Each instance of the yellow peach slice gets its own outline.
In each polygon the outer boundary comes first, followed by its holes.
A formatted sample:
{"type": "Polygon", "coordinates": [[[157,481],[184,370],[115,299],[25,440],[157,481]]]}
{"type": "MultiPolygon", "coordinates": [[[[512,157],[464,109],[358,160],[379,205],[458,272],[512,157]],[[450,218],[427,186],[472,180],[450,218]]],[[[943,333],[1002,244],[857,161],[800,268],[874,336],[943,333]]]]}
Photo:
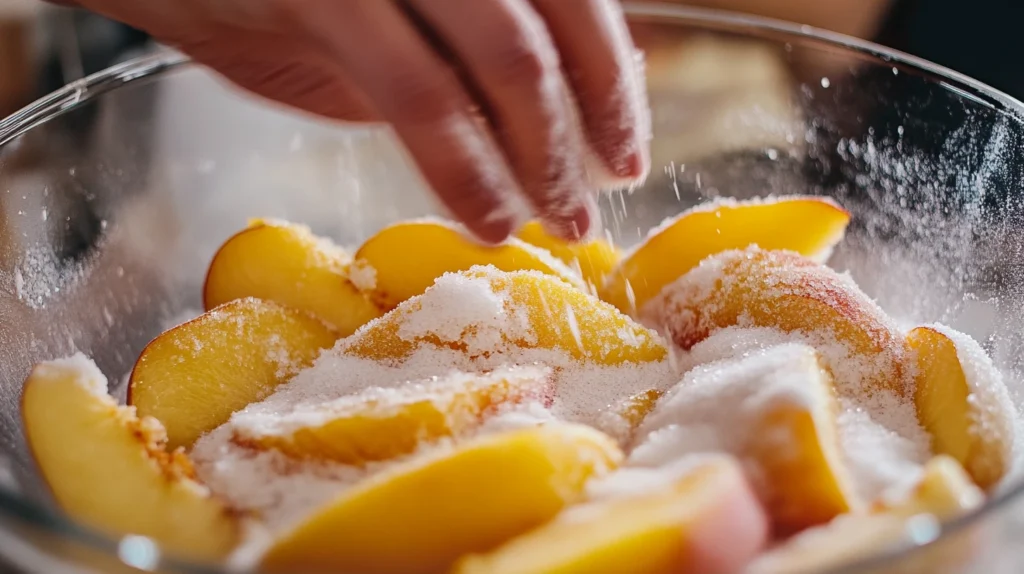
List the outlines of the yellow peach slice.
{"type": "Polygon", "coordinates": [[[383,313],[352,281],[360,270],[352,270],[350,255],[327,240],[316,236],[306,227],[284,222],[254,220],[249,227],[226,241],[215,254],[207,273],[203,293],[205,309],[209,310],[233,300],[250,297],[273,301],[292,308],[308,312],[332,326],[340,336],[348,336],[360,326],[383,313]]]}
{"type": "Polygon", "coordinates": [[[664,395],[663,390],[651,389],[630,396],[615,404],[610,408],[601,412],[596,416],[593,426],[620,440],[623,444],[631,442],[635,431],[649,414],[653,411],[659,399],[664,395]]]}
{"type": "MultiPolygon", "coordinates": [[[[918,484],[903,498],[881,506],[882,512],[842,516],[829,525],[810,529],[792,538],[784,544],[758,558],[746,571],[752,574],[789,574],[826,571],[846,565],[906,541],[917,520],[933,535],[937,525],[959,517],[979,507],[984,501],[984,495],[955,460],[941,455],[928,463],[918,484]]],[[[894,565],[896,572],[929,572],[960,571],[955,566],[969,556],[971,539],[969,530],[966,538],[948,539],[929,550],[919,551],[894,565]]]]}
{"type": "Polygon", "coordinates": [[[256,405],[233,416],[231,422],[236,442],[265,449],[274,448],[294,457],[324,459],[352,465],[395,458],[416,451],[421,445],[447,437],[463,437],[488,417],[498,413],[501,408],[532,400],[549,404],[553,395],[549,370],[537,367],[499,369],[489,374],[457,373],[438,379],[391,388],[371,388],[329,403],[297,407],[293,411],[283,413],[273,407],[269,413],[262,412],[256,405]]]}
{"type": "Polygon", "coordinates": [[[720,564],[720,559],[710,560],[702,555],[706,550],[722,554],[721,548],[702,548],[701,538],[710,546],[718,546],[722,542],[710,542],[719,536],[728,537],[730,544],[728,556],[737,565],[742,565],[767,539],[767,523],[737,464],[726,458],[702,464],[678,477],[667,477],[670,483],[654,486],[646,485],[644,490],[569,508],[549,523],[512,540],[490,553],[470,556],[459,561],[453,574],[616,574],[631,572],[650,574],[707,571],[711,563],[720,564]]]}
{"type": "Polygon", "coordinates": [[[429,221],[412,221],[395,224],[383,229],[366,241],[355,254],[356,262],[374,270],[376,281],[373,298],[383,309],[391,309],[411,297],[421,294],[446,272],[465,271],[476,265],[491,265],[503,271],[535,270],[558,277],[581,289],[585,288],[583,281],[564,264],[550,253],[514,238],[495,246],[480,245],[459,229],[446,223],[429,221]]]}
{"type": "Polygon", "coordinates": [[[638,443],[630,457],[634,463],[648,465],[710,450],[737,456],[757,471],[753,473],[754,485],[778,531],[791,532],[828,521],[842,513],[859,508],[862,504],[854,489],[839,443],[837,421],[838,405],[831,378],[816,350],[801,344],[785,344],[754,353],[742,358],[692,370],[656,406],[637,430],[638,443]]]}
{"type": "Polygon", "coordinates": [[[679,215],[651,231],[646,241],[628,255],[611,274],[599,294],[602,298],[630,315],[640,309],[666,286],[698,265],[701,260],[719,252],[757,245],[767,250],[789,250],[823,261],[844,235],[851,215],[829,199],[816,197],[792,197],[767,200],[718,202],[708,206],[698,206],[679,215]]]}
{"type": "Polygon", "coordinates": [[[273,544],[263,559],[263,566],[275,571],[332,571],[374,574],[383,572],[430,573],[442,571],[463,554],[485,551],[552,518],[568,504],[580,498],[586,481],[615,467],[623,455],[607,436],[584,426],[552,424],[504,433],[484,436],[437,455],[416,458],[397,467],[385,470],[352,488],[273,544]]]}
{"type": "Polygon", "coordinates": [[[946,327],[936,326],[914,328],[906,338],[914,351],[916,369],[914,398],[919,421],[932,438],[932,450],[936,453],[949,455],[961,463],[979,486],[990,489],[1005,475],[1010,465],[1014,436],[1013,420],[1014,408],[1000,373],[980,346],[971,338],[946,327]]]}
{"type": "Polygon", "coordinates": [[[531,221],[522,227],[516,236],[525,242],[548,251],[580,274],[592,291],[603,285],[606,278],[618,263],[621,257],[619,251],[609,242],[602,239],[592,239],[574,243],[567,242],[548,233],[539,221],[531,221]]]}
{"type": "Polygon", "coordinates": [[[80,354],[70,358],[39,364],[33,369],[24,386],[22,400],[22,415],[28,444],[42,474],[58,503],[73,519],[113,536],[133,534],[150,537],[174,554],[213,562],[230,552],[240,537],[236,517],[195,480],[191,465],[181,450],[167,452],[163,430],[158,421],[148,417],[138,418],[132,407],[119,407],[107,393],[107,380],[91,361],[80,354]]]}
{"type": "Polygon", "coordinates": [[[495,353],[510,349],[536,348],[558,350],[577,360],[604,365],[619,365],[625,363],[646,363],[664,360],[669,352],[658,336],[607,304],[554,276],[532,271],[501,272],[491,267],[480,267],[456,274],[444,275],[421,297],[410,299],[385,316],[362,329],[338,346],[346,354],[381,361],[403,360],[424,344],[461,351],[471,355],[495,353]]]}
{"type": "Polygon", "coordinates": [[[871,392],[876,389],[886,389],[907,397],[908,387],[902,366],[908,352],[907,344],[898,329],[879,307],[847,278],[826,267],[792,252],[763,250],[755,247],[744,250],[726,251],[710,257],[671,285],[644,309],[645,321],[664,326],[678,346],[688,349],[718,330],[733,326],[773,328],[783,332],[801,335],[823,352],[828,363],[843,383],[840,392],[871,392]],[[854,379],[858,389],[847,388],[847,382],[854,379]]]}
{"type": "Polygon", "coordinates": [[[269,302],[251,298],[234,300],[161,334],[146,346],[135,365],[130,378],[128,402],[137,408],[141,416],[152,416],[166,426],[170,447],[189,446],[200,436],[227,421],[233,412],[266,397],[280,384],[311,363],[321,350],[334,344],[335,334],[318,320],[304,313],[269,302]]]}

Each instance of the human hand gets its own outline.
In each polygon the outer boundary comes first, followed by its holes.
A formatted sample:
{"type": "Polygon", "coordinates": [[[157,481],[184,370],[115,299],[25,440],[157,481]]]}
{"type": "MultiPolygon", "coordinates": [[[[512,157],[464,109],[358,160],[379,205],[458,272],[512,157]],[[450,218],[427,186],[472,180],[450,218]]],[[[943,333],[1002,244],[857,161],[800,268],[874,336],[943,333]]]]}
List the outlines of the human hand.
{"type": "Polygon", "coordinates": [[[504,240],[522,221],[522,206],[532,208],[553,232],[571,239],[585,234],[597,219],[593,177],[622,182],[641,178],[648,169],[649,120],[640,65],[617,1],[609,0],[76,0],[77,4],[146,31],[254,93],[321,116],[348,121],[385,121],[390,123],[443,203],[483,241],[504,240]]]}

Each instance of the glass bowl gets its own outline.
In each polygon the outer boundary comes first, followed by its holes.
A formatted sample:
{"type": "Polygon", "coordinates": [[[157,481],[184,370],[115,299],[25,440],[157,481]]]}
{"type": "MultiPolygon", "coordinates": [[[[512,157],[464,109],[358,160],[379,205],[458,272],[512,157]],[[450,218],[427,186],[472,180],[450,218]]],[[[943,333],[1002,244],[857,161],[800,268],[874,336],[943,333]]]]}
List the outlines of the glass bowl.
{"type": "MultiPolygon", "coordinates": [[[[122,394],[126,376],[142,346],[161,330],[198,312],[205,267],[218,245],[253,216],[274,216],[302,222],[344,244],[355,244],[388,222],[437,212],[437,205],[387,128],[328,124],[244,96],[171,52],[125,63],[65,88],[0,123],[0,543],[0,552],[10,562],[31,571],[211,571],[164,556],[153,542],[135,536],[115,541],[72,523],[55,510],[26,450],[18,409],[20,387],[32,363],[82,351],[92,356],[122,394]]],[[[833,196],[855,215],[846,239],[833,255],[832,266],[849,271],[866,291],[905,322],[942,321],[980,340],[1007,375],[1017,404],[1024,374],[1024,221],[1019,193],[1024,175],[1024,105],[977,82],[930,63],[843,36],[764,19],[652,4],[633,4],[628,8],[635,37],[647,54],[654,127],[652,174],[640,188],[603,197],[604,219],[614,238],[628,246],[666,217],[718,195],[821,194],[833,196]]],[[[1008,484],[979,512],[943,528],[918,529],[912,542],[846,566],[845,571],[935,572],[945,567],[988,572],[1018,572],[1023,567],[1024,485],[1008,484]]]]}

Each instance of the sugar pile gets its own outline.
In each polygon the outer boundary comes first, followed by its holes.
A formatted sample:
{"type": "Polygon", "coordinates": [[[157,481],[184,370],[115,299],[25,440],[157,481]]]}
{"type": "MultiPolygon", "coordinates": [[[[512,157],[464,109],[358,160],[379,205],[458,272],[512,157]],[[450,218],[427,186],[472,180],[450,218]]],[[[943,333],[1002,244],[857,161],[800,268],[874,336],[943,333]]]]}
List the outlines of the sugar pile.
{"type": "MultiPolygon", "coordinates": [[[[598,346],[597,351],[538,347],[538,330],[525,306],[512,304],[509,294],[492,288],[493,271],[479,271],[478,275],[448,274],[439,278],[433,287],[421,296],[402,304],[389,315],[368,324],[321,355],[312,367],[303,371],[269,398],[263,408],[269,411],[303,405],[318,405],[373,387],[388,388],[454,371],[484,372],[510,365],[542,365],[553,369],[556,388],[553,410],[571,421],[605,408],[620,397],[654,388],[667,388],[679,378],[667,359],[645,363],[601,364],[613,350],[610,341],[620,341],[619,346],[640,346],[634,334],[627,338],[622,332],[602,333],[601,338],[609,340],[609,348],[598,346]]],[[[575,312],[573,340],[580,339],[580,322],[591,333],[603,325],[589,326],[590,320],[575,312]]],[[[602,303],[601,312],[618,313],[602,303]]],[[[521,274],[552,279],[533,271],[521,274]]],[[[661,344],[654,339],[648,339],[647,345],[661,344]]]]}
{"type": "MultiPolygon", "coordinates": [[[[477,430],[480,434],[564,420],[586,420],[624,396],[655,388],[665,390],[677,381],[679,376],[663,351],[662,358],[640,364],[609,359],[622,349],[664,349],[657,335],[642,329],[636,334],[622,327],[599,335],[589,335],[605,325],[579,307],[563,324],[568,331],[550,348],[539,348],[538,318],[522,305],[516,305],[507,289],[495,288],[494,278],[507,276],[492,270],[475,269],[471,273],[443,275],[423,296],[404,302],[391,313],[368,324],[321,355],[314,363],[268,397],[238,412],[226,424],[199,440],[192,453],[199,476],[217,493],[223,493],[236,507],[257,512],[273,531],[287,527],[361,478],[388,466],[385,462],[366,469],[291,459],[277,451],[259,451],[245,447],[239,436],[280,433],[305,425],[324,422],[333,405],[341,409],[350,396],[363,392],[384,400],[420,381],[435,381],[444,376],[468,377],[467,373],[518,373],[536,378],[541,371],[553,381],[553,401],[528,400],[491,417],[477,430]]],[[[601,303],[598,312],[628,324],[610,305],[601,303]]],[[[546,329],[560,322],[554,305],[546,329]]],[[[553,280],[549,276],[523,271],[524,276],[553,280]]]]}
{"type": "MultiPolygon", "coordinates": [[[[918,423],[912,399],[910,374],[903,367],[909,352],[895,323],[845,275],[817,265],[794,254],[764,251],[755,247],[720,254],[708,259],[669,286],[641,311],[646,324],[660,326],[673,340],[690,350],[679,359],[687,370],[716,361],[735,361],[787,342],[805,344],[819,351],[834,379],[838,397],[837,420],[842,453],[861,495],[870,499],[916,475],[929,453],[931,440],[918,423]],[[764,326],[775,323],[791,325],[789,332],[764,326]],[[736,326],[717,329],[720,323],[736,326]]],[[[647,449],[670,441],[670,437],[653,435],[647,449]]],[[[706,431],[700,440],[709,441],[716,432],[706,431]]],[[[658,448],[681,448],[664,444],[658,448]]],[[[694,435],[685,442],[698,441],[694,435]]]]}

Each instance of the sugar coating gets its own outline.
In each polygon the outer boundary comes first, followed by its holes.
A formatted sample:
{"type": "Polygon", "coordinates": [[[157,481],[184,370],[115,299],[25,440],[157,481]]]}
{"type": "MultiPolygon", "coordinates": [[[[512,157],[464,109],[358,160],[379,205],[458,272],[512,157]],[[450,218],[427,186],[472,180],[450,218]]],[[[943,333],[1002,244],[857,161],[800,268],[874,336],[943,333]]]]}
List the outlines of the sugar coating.
{"type": "Polygon", "coordinates": [[[264,401],[254,403],[233,414],[226,426],[233,429],[235,438],[252,439],[270,435],[288,435],[300,429],[322,426],[339,417],[355,415],[386,417],[412,402],[433,401],[442,411],[451,404],[455,395],[467,393],[485,394],[492,385],[504,382],[531,395],[541,395],[546,391],[551,369],[537,366],[504,367],[485,373],[454,372],[421,380],[413,380],[398,386],[390,387],[371,386],[355,394],[345,396],[331,401],[288,404],[275,395],[264,401]]]}
{"type": "MultiPolygon", "coordinates": [[[[643,422],[637,432],[637,445],[630,455],[629,464],[658,467],[688,455],[704,453],[721,453],[739,456],[750,469],[751,478],[757,492],[766,493],[774,486],[765,482],[758,459],[748,458],[747,449],[754,439],[763,440],[767,433],[779,433],[778,440],[772,442],[780,449],[807,443],[808,438],[791,436],[788,429],[764,426],[764,417],[779,408],[794,407],[809,412],[816,422],[818,436],[812,439],[821,444],[821,449],[841,484],[849,484],[836,435],[835,400],[831,393],[831,382],[814,349],[802,344],[787,343],[751,353],[746,357],[707,364],[693,369],[660,401],[655,409],[643,422]]],[[[780,460],[799,457],[799,451],[776,450],[780,460]]]]}
{"type": "MultiPolygon", "coordinates": [[[[861,499],[869,500],[917,475],[930,454],[930,438],[917,421],[916,410],[911,399],[901,397],[885,389],[878,389],[868,395],[856,397],[839,396],[835,415],[841,453],[851,476],[853,488],[861,499]]],[[[776,353],[774,349],[798,344],[814,348],[831,364],[848,365],[851,351],[834,340],[830,341],[803,333],[788,333],[765,327],[730,327],[718,331],[683,354],[680,359],[694,374],[717,369],[720,365],[767,353],[776,353]]],[[[679,446],[673,444],[676,440],[704,444],[704,448],[720,447],[718,433],[713,429],[690,428],[651,435],[634,456],[640,458],[654,456],[660,451],[670,452],[679,446]]],[[[707,408],[714,414],[723,415],[731,400],[722,396],[719,407],[712,404],[707,408]]],[[[837,387],[844,381],[837,376],[837,387]]]]}
{"type": "Polygon", "coordinates": [[[936,331],[950,339],[956,348],[957,356],[968,387],[968,402],[971,407],[968,411],[970,426],[969,432],[975,436],[998,437],[1000,445],[1005,449],[1004,459],[1009,460],[1015,447],[1015,431],[1014,422],[1017,417],[1017,412],[1001,373],[995,366],[992,360],[980,345],[971,337],[942,324],[936,323],[924,326],[936,331]]]}
{"type": "Polygon", "coordinates": [[[296,461],[276,450],[255,450],[238,444],[231,440],[231,428],[223,426],[199,438],[190,453],[197,475],[210,490],[223,499],[234,509],[256,513],[259,520],[271,531],[280,533],[293,526],[347,488],[379,469],[374,466],[362,468],[318,461],[296,461]]]}
{"type": "Polygon", "coordinates": [[[42,380],[56,379],[70,373],[74,375],[76,384],[93,395],[106,398],[108,390],[108,381],[106,377],[100,370],[94,361],[81,352],[77,352],[70,356],[39,364],[34,367],[33,371],[40,376],[42,380]]]}
{"type": "MultiPolygon", "coordinates": [[[[489,371],[513,365],[543,365],[552,369],[555,386],[554,411],[573,421],[606,408],[620,397],[653,388],[667,388],[679,378],[668,360],[643,364],[605,365],[594,362],[577,360],[564,350],[530,347],[538,342],[524,308],[509,304],[507,294],[494,291],[489,280],[498,271],[474,269],[479,275],[447,274],[438,279],[433,287],[413,301],[405,302],[389,315],[371,322],[321,355],[313,366],[301,372],[289,383],[280,387],[268,401],[278,405],[319,404],[353,394],[369,387],[387,388],[457,370],[469,373],[489,371]],[[407,356],[372,359],[354,355],[352,349],[362,333],[393,316],[401,317],[398,335],[401,340],[417,343],[407,356]],[[430,341],[458,341],[458,348],[430,341]]],[[[622,345],[636,344],[627,338],[622,345]]]]}

